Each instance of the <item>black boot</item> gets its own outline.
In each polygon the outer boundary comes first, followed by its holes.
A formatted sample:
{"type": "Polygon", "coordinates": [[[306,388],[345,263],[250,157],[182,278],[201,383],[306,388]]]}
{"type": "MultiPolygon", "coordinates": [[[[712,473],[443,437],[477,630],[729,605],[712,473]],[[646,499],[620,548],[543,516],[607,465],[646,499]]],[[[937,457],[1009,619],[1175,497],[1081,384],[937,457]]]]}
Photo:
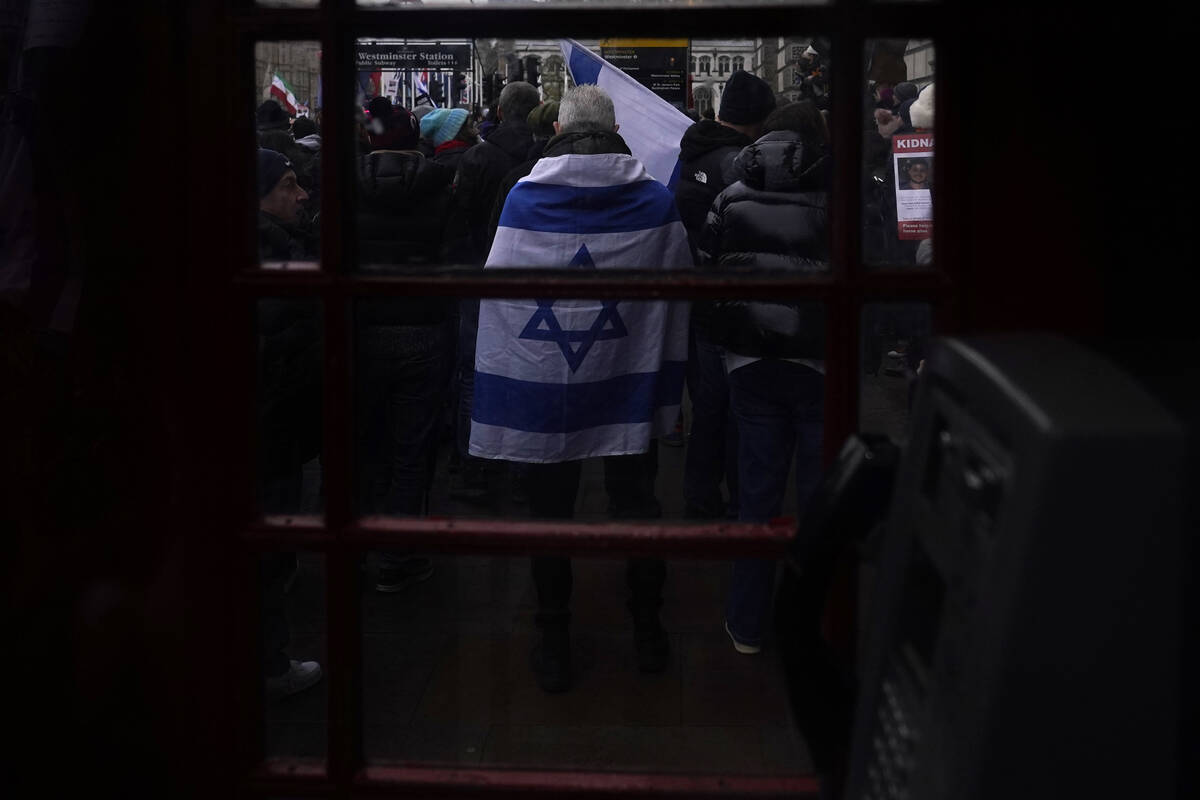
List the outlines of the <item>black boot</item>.
{"type": "Polygon", "coordinates": [[[570,648],[568,630],[565,626],[544,628],[541,640],[531,651],[531,666],[536,680],[540,688],[547,693],[561,693],[570,689],[571,679],[570,648]]]}

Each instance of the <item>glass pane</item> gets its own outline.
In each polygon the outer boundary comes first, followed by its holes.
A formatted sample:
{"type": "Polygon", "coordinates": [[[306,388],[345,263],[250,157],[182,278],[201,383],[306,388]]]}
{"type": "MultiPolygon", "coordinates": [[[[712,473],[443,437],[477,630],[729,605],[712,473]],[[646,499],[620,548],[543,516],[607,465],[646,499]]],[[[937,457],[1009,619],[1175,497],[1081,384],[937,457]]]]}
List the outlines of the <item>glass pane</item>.
{"type": "Polygon", "coordinates": [[[934,47],[931,39],[869,39],[865,49],[867,83],[864,96],[864,137],[862,242],[864,262],[869,266],[932,268],[933,196],[935,183],[934,136],[934,47]]]}
{"type": "MultiPolygon", "coordinates": [[[[401,590],[384,592],[371,585],[363,596],[365,755],[372,762],[407,761],[521,767],[753,774],[808,774],[813,770],[807,747],[792,721],[779,648],[770,634],[757,655],[737,653],[724,629],[723,606],[734,591],[730,564],[722,562],[464,557],[406,555],[394,558],[389,574],[411,577],[401,590]],[[546,691],[541,684],[563,679],[564,670],[549,663],[566,652],[565,681],[546,691]]],[[[383,561],[372,556],[368,576],[379,576],[383,561]]]]}
{"type": "Polygon", "coordinates": [[[753,301],[704,302],[544,300],[445,301],[435,298],[363,299],[356,308],[356,443],[360,512],[367,514],[603,519],[724,519],[763,522],[782,515],[793,516],[819,476],[822,423],[825,315],[820,303],[753,301]]]}
{"type": "Polygon", "coordinates": [[[322,438],[322,374],[323,340],[322,306],[319,300],[304,298],[263,298],[257,302],[257,366],[258,494],[260,510],[267,515],[316,515],[322,512],[324,504],[320,458],[322,438]]]}
{"type": "Polygon", "coordinates": [[[434,41],[364,38],[357,42],[357,244],[360,269],[372,271],[528,266],[559,268],[696,268],[717,271],[777,270],[800,274],[827,272],[830,254],[828,215],[832,160],[827,129],[829,42],[818,36],[710,40],[668,39],[523,40],[488,38],[434,41]],[[571,93],[577,82],[598,84],[608,97],[576,101],[571,93]],[[601,164],[591,156],[604,156],[604,167],[563,176],[568,164],[601,164]],[[583,246],[591,258],[574,260],[583,246]]]}
{"type": "Polygon", "coordinates": [[[323,555],[306,552],[272,552],[259,557],[260,594],[262,606],[260,659],[264,684],[266,743],[265,751],[268,757],[323,758],[326,753],[327,731],[327,687],[322,670],[327,662],[325,561],[323,555]]]}
{"type": "Polygon", "coordinates": [[[250,108],[255,116],[256,140],[257,239],[260,263],[264,269],[316,269],[319,256],[320,168],[320,44],[314,41],[279,41],[255,43],[255,82],[257,93],[250,108]]]}
{"type": "Polygon", "coordinates": [[[931,307],[924,303],[876,303],[863,306],[861,331],[863,376],[861,384],[859,429],[864,432],[885,434],[898,443],[907,443],[911,411],[918,371],[923,361],[926,343],[931,333],[931,307]]]}

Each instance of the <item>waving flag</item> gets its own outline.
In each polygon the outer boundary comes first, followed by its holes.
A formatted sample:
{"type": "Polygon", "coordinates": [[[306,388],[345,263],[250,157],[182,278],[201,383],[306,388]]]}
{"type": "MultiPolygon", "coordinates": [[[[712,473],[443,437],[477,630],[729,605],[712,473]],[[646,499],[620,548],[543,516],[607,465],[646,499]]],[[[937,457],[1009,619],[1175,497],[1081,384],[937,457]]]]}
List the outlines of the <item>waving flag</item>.
{"type": "Polygon", "coordinates": [[[427,71],[412,72],[413,92],[414,98],[419,98],[423,95],[428,96],[429,92],[428,85],[428,75],[427,71]]]}
{"type": "Polygon", "coordinates": [[[291,116],[295,116],[297,111],[297,99],[292,89],[278,73],[274,73],[270,90],[271,96],[276,99],[287,113],[291,116]]]}
{"type": "MultiPolygon", "coordinates": [[[[533,300],[483,300],[480,309],[469,454],[489,458],[543,463],[646,452],[651,438],[672,431],[678,414],[687,360],[687,302],[537,299],[533,300]]],[[[544,158],[509,192],[485,269],[536,267],[590,270],[612,268],[680,269],[693,266],[687,239],[670,191],[654,180],[634,157],[623,154],[570,155],[544,158]]]]}
{"type": "Polygon", "coordinates": [[[605,90],[613,99],[620,134],[625,140],[634,156],[644,164],[647,171],[654,179],[673,189],[678,178],[680,142],[685,131],[692,123],[691,119],[628,75],[571,38],[559,41],[564,59],[575,84],[594,84],[605,90]]]}

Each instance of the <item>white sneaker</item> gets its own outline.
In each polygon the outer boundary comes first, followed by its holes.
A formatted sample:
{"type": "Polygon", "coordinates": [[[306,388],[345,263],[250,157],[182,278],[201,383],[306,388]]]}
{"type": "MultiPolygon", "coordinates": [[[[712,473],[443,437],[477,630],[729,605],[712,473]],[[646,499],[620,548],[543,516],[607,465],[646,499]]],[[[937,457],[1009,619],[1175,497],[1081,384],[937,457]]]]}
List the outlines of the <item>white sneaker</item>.
{"type": "Polygon", "coordinates": [[[269,700],[279,700],[298,693],[315,685],[323,675],[319,662],[311,661],[300,662],[292,659],[288,671],[279,676],[266,678],[266,695],[269,700]]]}
{"type": "Polygon", "coordinates": [[[756,654],[761,652],[761,646],[748,644],[740,642],[732,633],[729,628],[727,620],[725,623],[725,629],[733,643],[735,649],[738,653],[745,654],[756,654]]]}

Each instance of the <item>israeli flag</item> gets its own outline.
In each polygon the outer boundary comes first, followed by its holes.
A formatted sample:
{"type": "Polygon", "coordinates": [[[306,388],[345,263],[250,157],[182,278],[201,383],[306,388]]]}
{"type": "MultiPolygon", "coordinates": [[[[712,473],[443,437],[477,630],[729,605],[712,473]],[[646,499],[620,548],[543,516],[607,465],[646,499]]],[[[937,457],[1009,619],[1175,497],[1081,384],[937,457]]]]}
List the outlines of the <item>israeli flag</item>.
{"type": "MultiPolygon", "coordinates": [[[[481,301],[469,452],[478,457],[540,463],[647,452],[651,438],[671,432],[678,415],[687,362],[688,303],[667,301],[505,299],[481,301]]],[[[485,269],[535,267],[591,270],[611,268],[680,269],[692,267],[687,238],[670,191],[652,178],[636,158],[623,154],[569,155],[541,159],[508,195],[485,269]]]]}
{"type": "Polygon", "coordinates": [[[691,119],[628,75],[573,39],[562,39],[560,45],[564,60],[575,84],[594,84],[605,90],[613,100],[620,134],[628,145],[632,154],[642,163],[653,179],[674,190],[680,170],[680,144],[683,134],[692,123],[691,119]]]}

